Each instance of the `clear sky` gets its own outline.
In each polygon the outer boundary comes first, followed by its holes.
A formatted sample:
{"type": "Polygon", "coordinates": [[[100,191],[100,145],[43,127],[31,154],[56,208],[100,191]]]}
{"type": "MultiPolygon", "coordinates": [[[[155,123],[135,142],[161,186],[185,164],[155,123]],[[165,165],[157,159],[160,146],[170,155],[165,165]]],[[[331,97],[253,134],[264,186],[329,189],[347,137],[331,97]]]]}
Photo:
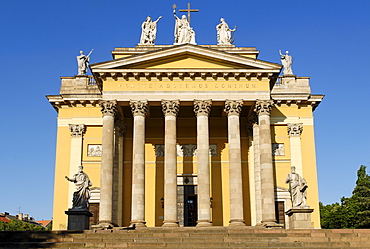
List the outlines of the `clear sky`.
{"type": "MultiPolygon", "coordinates": [[[[174,19],[172,15],[172,6],[175,2],[179,9],[185,9],[189,0],[140,0],[136,1],[120,0],[16,0],[12,1],[0,0],[0,99],[2,103],[2,114],[0,118],[0,159],[1,181],[0,212],[18,213],[19,207],[21,212],[29,214],[37,219],[50,219],[52,215],[56,126],[57,114],[44,96],[59,94],[60,76],[74,76],[77,72],[76,57],[81,49],[87,52],[94,49],[91,59],[92,64],[111,59],[110,51],[117,47],[134,47],[139,41],[142,23],[148,15],[154,17],[163,16],[159,23],[156,44],[173,44],[174,19]]],[[[310,76],[312,93],[327,95],[315,112],[316,145],[320,200],[326,204],[339,201],[342,196],[350,196],[355,184],[357,170],[361,164],[369,166],[370,144],[370,117],[369,104],[370,84],[368,74],[370,70],[370,0],[316,0],[307,1],[287,0],[246,0],[212,1],[199,0],[191,2],[191,7],[201,10],[191,16],[191,26],[195,29],[197,44],[216,44],[216,27],[221,16],[225,18],[230,27],[237,26],[235,46],[255,46],[260,52],[259,59],[280,63],[279,50],[289,50],[294,59],[293,72],[299,76],[310,76]]]]}

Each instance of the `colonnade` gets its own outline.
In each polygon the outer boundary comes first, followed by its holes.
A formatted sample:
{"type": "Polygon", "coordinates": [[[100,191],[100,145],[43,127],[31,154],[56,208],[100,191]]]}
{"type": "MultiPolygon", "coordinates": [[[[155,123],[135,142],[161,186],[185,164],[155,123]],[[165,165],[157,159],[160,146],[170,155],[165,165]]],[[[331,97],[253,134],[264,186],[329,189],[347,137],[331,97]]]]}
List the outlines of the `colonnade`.
{"type": "MultiPolygon", "coordinates": [[[[261,218],[262,225],[271,226],[275,225],[274,177],[273,173],[270,122],[270,112],[273,104],[272,100],[256,100],[254,112],[258,115],[258,128],[253,129],[259,133],[254,136],[258,139],[260,168],[260,199],[262,214],[261,218]]],[[[139,226],[145,226],[145,119],[148,108],[148,100],[131,100],[130,105],[133,116],[133,148],[132,171],[132,192],[131,225],[139,226]]],[[[230,217],[229,226],[245,226],[243,211],[242,177],[241,156],[240,124],[239,120],[244,100],[225,100],[225,111],[227,115],[228,123],[229,172],[230,192],[230,217]]],[[[177,217],[177,188],[176,121],[180,106],[180,100],[162,100],[161,104],[165,120],[164,186],[164,217],[163,226],[172,227],[180,226],[177,217]]],[[[211,111],[212,100],[194,100],[194,110],[197,121],[198,199],[198,216],[197,227],[212,226],[210,203],[209,135],[209,115],[211,111]]],[[[102,160],[101,171],[99,225],[103,227],[113,226],[113,166],[114,144],[114,117],[117,111],[117,101],[102,101],[100,104],[102,108],[103,118],[102,160]]]]}

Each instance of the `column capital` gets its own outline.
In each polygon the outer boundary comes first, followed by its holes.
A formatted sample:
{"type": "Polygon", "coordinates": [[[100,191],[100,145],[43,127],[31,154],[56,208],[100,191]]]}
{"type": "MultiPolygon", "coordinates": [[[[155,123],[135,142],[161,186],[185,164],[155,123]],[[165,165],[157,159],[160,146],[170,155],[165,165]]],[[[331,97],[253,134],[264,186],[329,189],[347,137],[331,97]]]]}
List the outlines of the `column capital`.
{"type": "Polygon", "coordinates": [[[180,101],[178,100],[162,100],[161,105],[162,105],[162,109],[164,116],[174,116],[176,117],[179,111],[180,103],[180,101]]]}
{"type": "Polygon", "coordinates": [[[209,115],[211,111],[212,100],[210,99],[208,100],[194,100],[194,111],[197,117],[200,116],[209,116],[209,115]]]}
{"type": "Polygon", "coordinates": [[[288,123],[287,126],[287,131],[289,136],[300,136],[303,130],[303,123],[288,123]]]}
{"type": "Polygon", "coordinates": [[[242,110],[243,104],[243,100],[226,100],[225,102],[225,106],[224,110],[227,114],[228,116],[235,115],[239,116],[242,110]]]}
{"type": "Polygon", "coordinates": [[[112,116],[114,117],[117,111],[117,101],[115,100],[108,100],[106,101],[102,101],[99,103],[102,109],[101,110],[103,116],[112,116]]]}
{"type": "Polygon", "coordinates": [[[69,128],[71,132],[71,136],[74,137],[82,137],[84,132],[85,132],[85,128],[86,128],[84,124],[69,124],[69,128]]]}
{"type": "Polygon", "coordinates": [[[148,107],[148,101],[146,100],[130,100],[130,105],[133,116],[143,116],[145,117],[147,113],[148,107]]]}
{"type": "Polygon", "coordinates": [[[259,115],[257,116],[264,115],[270,115],[270,113],[272,109],[274,103],[273,100],[257,100],[256,102],[254,111],[259,115]]]}

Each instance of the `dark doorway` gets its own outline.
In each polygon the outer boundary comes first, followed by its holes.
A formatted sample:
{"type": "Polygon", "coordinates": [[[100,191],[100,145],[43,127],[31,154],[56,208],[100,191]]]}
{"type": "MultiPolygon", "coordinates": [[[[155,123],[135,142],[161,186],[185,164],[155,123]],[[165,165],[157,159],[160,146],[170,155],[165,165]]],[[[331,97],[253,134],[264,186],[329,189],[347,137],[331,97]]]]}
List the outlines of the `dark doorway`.
{"type": "Polygon", "coordinates": [[[184,226],[196,226],[197,218],[197,196],[195,193],[195,187],[194,185],[186,186],[185,184],[184,189],[184,226]]]}

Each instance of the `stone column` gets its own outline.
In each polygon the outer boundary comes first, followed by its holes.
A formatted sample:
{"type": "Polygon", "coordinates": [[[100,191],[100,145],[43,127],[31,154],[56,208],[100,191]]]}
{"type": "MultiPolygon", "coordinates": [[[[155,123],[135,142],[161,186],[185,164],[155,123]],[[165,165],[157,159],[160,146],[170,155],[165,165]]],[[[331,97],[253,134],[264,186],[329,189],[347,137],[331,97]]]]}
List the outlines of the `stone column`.
{"type": "Polygon", "coordinates": [[[296,166],[296,172],[302,176],[303,176],[302,158],[301,143],[301,139],[300,137],[303,130],[303,124],[301,123],[289,123],[288,122],[287,127],[288,134],[290,138],[290,146],[291,166],[296,166]]]}
{"type": "MultiPolygon", "coordinates": [[[[71,132],[71,138],[70,155],[69,176],[72,176],[78,172],[78,168],[81,164],[82,156],[82,151],[83,135],[85,131],[86,128],[84,124],[69,124],[69,128],[71,132]]],[[[75,191],[75,187],[73,183],[69,183],[68,192],[68,205],[71,205],[74,191],[75,191]]]]}
{"type": "Polygon", "coordinates": [[[162,100],[162,110],[165,117],[165,137],[164,160],[164,216],[163,227],[179,227],[177,213],[177,156],[176,145],[177,139],[176,130],[176,118],[179,110],[180,104],[180,100],[162,100]]]}
{"type": "Polygon", "coordinates": [[[270,118],[270,114],[273,104],[273,100],[257,100],[254,111],[258,114],[260,142],[259,146],[260,154],[261,182],[261,190],[262,212],[262,224],[267,227],[271,227],[276,226],[275,209],[274,181],[274,171],[272,161],[272,148],[271,139],[270,118]]]}
{"type": "Polygon", "coordinates": [[[100,191],[99,221],[99,226],[104,227],[113,227],[113,183],[114,145],[114,121],[117,110],[117,101],[113,100],[114,101],[102,101],[100,104],[103,117],[102,142],[101,172],[100,191]]]}
{"type": "Polygon", "coordinates": [[[229,171],[230,193],[230,217],[229,226],[245,226],[243,206],[242,176],[241,157],[241,150],[240,127],[240,123],[239,116],[242,110],[243,102],[242,100],[225,100],[225,107],[224,111],[227,113],[228,119],[228,136],[229,158],[229,171]]]}
{"type": "Polygon", "coordinates": [[[115,119],[115,130],[114,153],[114,157],[113,180],[113,223],[119,226],[122,226],[122,195],[123,161],[123,136],[125,128],[123,118],[118,112],[115,119]]]}
{"type": "Polygon", "coordinates": [[[253,171],[254,177],[255,197],[256,219],[256,225],[257,225],[261,224],[262,218],[262,213],[261,192],[261,175],[260,156],[259,143],[260,145],[258,118],[255,112],[254,111],[250,117],[250,122],[252,126],[253,140],[254,162],[254,173],[253,171]]]}
{"type": "Polygon", "coordinates": [[[147,112],[148,106],[147,100],[142,101],[130,101],[130,105],[132,113],[134,117],[133,138],[133,147],[132,170],[132,198],[131,219],[130,226],[136,225],[136,227],[145,227],[145,171],[145,117],[147,112]]]}
{"type": "Polygon", "coordinates": [[[197,164],[198,170],[197,174],[198,184],[198,216],[197,227],[212,226],[211,218],[210,205],[210,183],[209,148],[209,124],[208,117],[210,113],[212,101],[210,100],[194,100],[194,111],[196,115],[197,119],[197,164]]]}

